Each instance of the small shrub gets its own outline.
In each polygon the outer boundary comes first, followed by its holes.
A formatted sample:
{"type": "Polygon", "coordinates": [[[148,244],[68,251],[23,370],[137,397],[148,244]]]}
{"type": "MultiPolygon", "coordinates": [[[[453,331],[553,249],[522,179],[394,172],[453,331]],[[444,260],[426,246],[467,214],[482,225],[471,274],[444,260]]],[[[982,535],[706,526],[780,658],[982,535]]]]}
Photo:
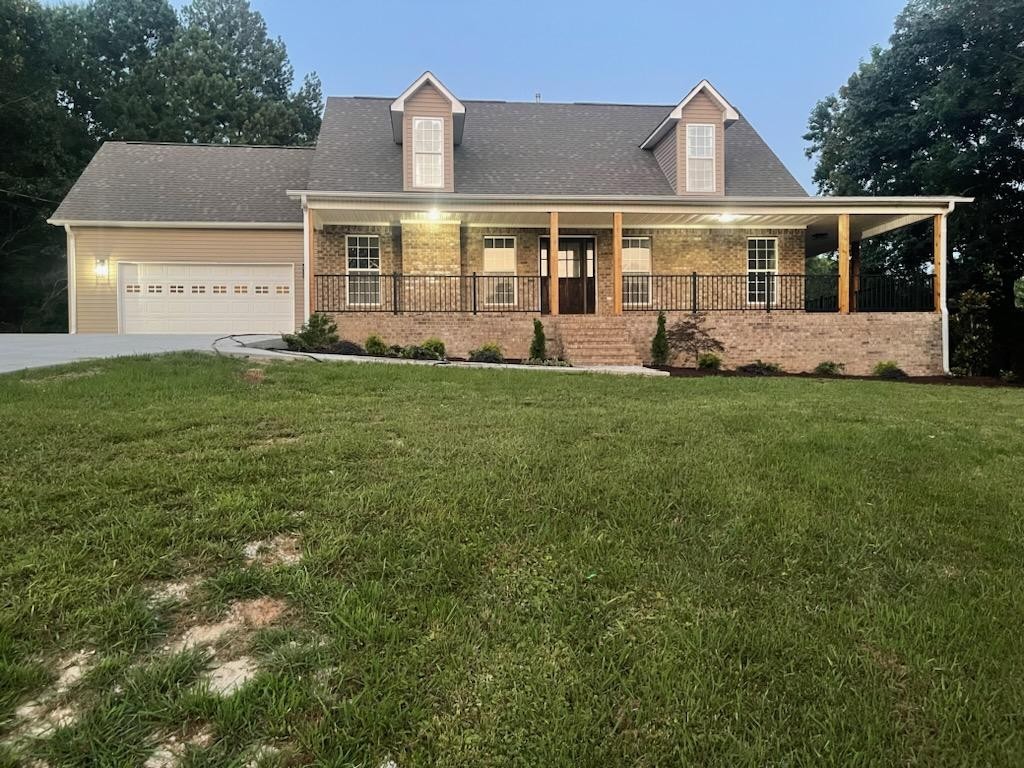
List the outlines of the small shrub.
{"type": "Polygon", "coordinates": [[[400,349],[399,356],[406,359],[427,360],[438,360],[442,359],[435,350],[424,345],[410,345],[400,349]]]}
{"type": "Polygon", "coordinates": [[[781,373],[782,369],[778,364],[770,362],[766,362],[759,359],[751,363],[737,367],[737,370],[743,373],[756,376],[766,376],[781,373]]]}
{"type": "Polygon", "coordinates": [[[657,329],[651,344],[651,359],[653,365],[664,366],[668,364],[669,350],[666,328],[666,318],[664,313],[660,312],[658,316],[657,325],[657,329]]]}
{"type": "Polygon", "coordinates": [[[698,358],[702,352],[725,352],[724,345],[705,328],[706,316],[702,314],[696,314],[691,317],[677,321],[667,332],[668,341],[671,352],[692,360],[699,365],[698,358]]]}
{"type": "Polygon", "coordinates": [[[282,337],[290,350],[299,351],[307,351],[325,348],[338,341],[337,326],[327,315],[320,313],[314,313],[296,334],[286,334],[282,337]]]}
{"type": "Polygon", "coordinates": [[[722,361],[718,355],[710,352],[704,352],[699,355],[697,359],[698,368],[708,370],[714,370],[716,371],[721,369],[722,361]]]}
{"type": "Polygon", "coordinates": [[[819,376],[837,376],[842,374],[845,369],[845,364],[829,360],[827,360],[820,363],[815,367],[813,372],[819,376]]]}
{"type": "Polygon", "coordinates": [[[437,360],[444,360],[446,356],[446,347],[444,342],[441,339],[434,337],[429,338],[420,345],[423,349],[427,350],[433,353],[437,360]]]}
{"type": "Polygon", "coordinates": [[[388,352],[388,347],[380,336],[376,334],[373,334],[366,339],[364,346],[366,353],[373,356],[386,356],[388,352]]]}
{"type": "Polygon", "coordinates": [[[357,343],[347,340],[341,340],[328,347],[328,351],[332,354],[349,355],[363,356],[367,352],[357,343]]]}
{"type": "Polygon", "coordinates": [[[529,359],[532,361],[547,361],[546,337],[544,331],[542,322],[538,319],[534,319],[533,324],[533,337],[529,351],[529,359]]]}
{"type": "Polygon", "coordinates": [[[895,361],[881,361],[874,366],[873,374],[878,377],[888,379],[900,379],[908,377],[906,372],[898,366],[895,361]]]}
{"type": "Polygon", "coordinates": [[[1018,382],[1018,377],[1016,373],[1012,370],[1001,370],[999,373],[999,377],[1002,382],[1008,384],[1014,384],[1018,382]]]}
{"type": "Polygon", "coordinates": [[[470,352],[469,359],[471,362],[502,363],[505,361],[503,354],[500,347],[497,343],[488,343],[470,352]]]}
{"type": "Polygon", "coordinates": [[[404,352],[405,348],[398,344],[388,345],[386,352],[386,356],[395,358],[402,357],[404,352]]]}

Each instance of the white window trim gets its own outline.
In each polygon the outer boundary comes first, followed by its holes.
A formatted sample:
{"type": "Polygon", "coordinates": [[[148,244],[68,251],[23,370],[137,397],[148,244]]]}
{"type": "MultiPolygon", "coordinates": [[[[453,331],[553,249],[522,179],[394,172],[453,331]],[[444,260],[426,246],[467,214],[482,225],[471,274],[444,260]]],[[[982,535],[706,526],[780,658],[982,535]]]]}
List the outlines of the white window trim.
{"type": "Polygon", "coordinates": [[[412,161],[413,187],[418,188],[440,189],[445,187],[445,162],[444,117],[412,117],[412,145],[410,149],[412,154],[412,161]],[[429,152],[416,152],[415,142],[417,123],[432,122],[440,123],[440,129],[441,137],[439,153],[429,152]],[[440,173],[439,184],[428,184],[420,183],[416,176],[416,159],[419,154],[432,156],[437,155],[440,159],[440,173]]]}
{"type": "Polygon", "coordinates": [[[715,124],[697,123],[686,123],[686,159],[686,186],[687,192],[708,193],[714,193],[717,188],[716,162],[717,154],[717,133],[715,124]],[[711,128],[711,158],[691,156],[690,151],[690,128],[711,128]],[[692,189],[690,182],[690,163],[691,159],[711,161],[711,182],[710,189],[692,189]]]}
{"type": "Polygon", "coordinates": [[[626,301],[624,294],[623,302],[623,306],[628,307],[643,307],[650,306],[652,301],[652,286],[650,281],[653,271],[652,237],[647,235],[623,235],[622,240],[622,249],[624,253],[626,249],[625,244],[627,240],[647,240],[648,264],[648,269],[646,272],[642,271],[626,271],[624,264],[621,277],[632,276],[646,276],[649,278],[648,283],[647,302],[626,301]]]}
{"type": "Polygon", "coordinates": [[[486,269],[486,259],[484,255],[482,258],[483,276],[488,277],[513,277],[513,298],[511,302],[492,302],[486,300],[486,289],[485,296],[484,306],[497,307],[517,307],[519,303],[518,294],[518,280],[516,279],[518,274],[518,242],[516,236],[502,235],[484,235],[483,240],[484,247],[483,250],[484,254],[487,250],[486,243],[487,238],[500,238],[512,240],[513,262],[513,270],[511,274],[504,272],[488,272],[486,269]]]}
{"type": "Polygon", "coordinates": [[[778,279],[779,269],[779,249],[777,237],[765,237],[751,236],[746,239],[746,249],[744,255],[746,262],[746,278],[744,288],[747,306],[756,307],[764,307],[767,301],[750,301],[749,279],[752,274],[773,276],[772,285],[772,294],[778,302],[779,288],[778,279]],[[750,242],[757,240],[770,241],[774,242],[775,267],[771,269],[750,269],[749,262],[750,242]]]}
{"type": "Polygon", "coordinates": [[[380,236],[376,234],[346,234],[345,241],[346,291],[346,306],[357,307],[378,307],[382,305],[383,299],[383,285],[378,278],[378,301],[374,302],[351,302],[351,282],[347,277],[351,275],[363,276],[376,274],[379,278],[382,273],[380,265],[380,236]],[[378,268],[349,268],[349,240],[360,237],[377,239],[378,258],[378,268]]]}

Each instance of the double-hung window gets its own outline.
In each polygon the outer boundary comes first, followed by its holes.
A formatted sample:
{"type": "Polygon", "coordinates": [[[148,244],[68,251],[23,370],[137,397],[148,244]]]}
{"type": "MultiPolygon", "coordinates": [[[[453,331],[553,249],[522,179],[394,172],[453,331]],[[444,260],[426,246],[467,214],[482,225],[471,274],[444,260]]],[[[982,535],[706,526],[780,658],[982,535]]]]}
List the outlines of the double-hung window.
{"type": "Polygon", "coordinates": [[[710,124],[687,124],[686,129],[686,187],[688,192],[715,192],[715,126],[710,124]]]}
{"type": "Polygon", "coordinates": [[[623,303],[627,306],[645,306],[650,304],[651,258],[650,237],[623,237],[622,243],[623,303]]]}
{"type": "Polygon", "coordinates": [[[414,186],[424,188],[440,188],[444,186],[444,177],[443,142],[444,126],[442,118],[425,118],[415,117],[413,121],[413,166],[414,186]]]}
{"type": "Polygon", "coordinates": [[[346,240],[347,262],[347,301],[349,305],[373,306],[381,304],[380,263],[380,250],[379,237],[375,235],[347,235],[346,240]]]}
{"type": "Polygon", "coordinates": [[[769,291],[773,302],[775,301],[777,268],[777,238],[756,238],[752,237],[747,239],[747,301],[751,304],[765,304],[769,297],[769,291]]]}
{"type": "Polygon", "coordinates": [[[485,285],[483,293],[485,304],[497,306],[514,306],[516,302],[516,242],[514,237],[496,236],[485,236],[484,241],[483,268],[485,285]]]}

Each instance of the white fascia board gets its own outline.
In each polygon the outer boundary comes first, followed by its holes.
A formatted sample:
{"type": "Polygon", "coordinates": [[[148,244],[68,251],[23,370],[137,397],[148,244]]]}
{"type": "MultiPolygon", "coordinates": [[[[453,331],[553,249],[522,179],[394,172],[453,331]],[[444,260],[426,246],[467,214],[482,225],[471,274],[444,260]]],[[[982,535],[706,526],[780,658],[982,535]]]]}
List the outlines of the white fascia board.
{"type": "Polygon", "coordinates": [[[304,228],[302,222],[223,222],[157,221],[105,220],[85,220],[55,219],[51,218],[46,221],[50,224],[58,226],[87,227],[160,228],[187,229],[282,229],[287,230],[304,228]]]}

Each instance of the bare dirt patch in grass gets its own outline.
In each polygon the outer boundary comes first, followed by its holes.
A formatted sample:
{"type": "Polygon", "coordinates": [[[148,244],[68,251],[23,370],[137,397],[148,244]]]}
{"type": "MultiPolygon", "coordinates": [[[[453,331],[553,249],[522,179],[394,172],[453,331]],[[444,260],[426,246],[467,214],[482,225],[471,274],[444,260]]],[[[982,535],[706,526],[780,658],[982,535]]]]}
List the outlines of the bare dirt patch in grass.
{"type": "Polygon", "coordinates": [[[262,368],[249,368],[242,374],[242,378],[246,381],[253,384],[261,384],[264,382],[266,374],[262,368]]]}
{"type": "Polygon", "coordinates": [[[99,368],[89,368],[84,370],[70,371],[40,377],[26,378],[22,379],[22,383],[35,385],[42,384],[54,383],[62,381],[68,381],[92,377],[103,373],[103,369],[99,368]]]}
{"type": "Polygon", "coordinates": [[[214,647],[225,644],[227,640],[244,632],[269,626],[278,620],[285,611],[286,604],[281,600],[268,596],[233,603],[224,619],[216,622],[191,626],[177,639],[168,644],[167,649],[173,653],[195,647],[203,646],[214,647]]]}
{"type": "Polygon", "coordinates": [[[171,735],[151,753],[145,762],[143,768],[172,768],[180,763],[189,747],[200,749],[207,747],[213,742],[213,736],[209,728],[205,728],[185,738],[180,738],[176,735],[171,735]]]}
{"type": "Polygon", "coordinates": [[[257,673],[257,665],[254,659],[248,656],[242,656],[234,659],[214,664],[207,678],[210,691],[221,696],[226,696],[230,695],[247,683],[257,673]]]}
{"type": "Polygon", "coordinates": [[[175,581],[168,581],[157,584],[151,590],[151,604],[156,604],[168,602],[181,602],[185,601],[202,580],[196,576],[191,576],[175,581]]]}
{"type": "Polygon", "coordinates": [[[301,560],[302,555],[298,536],[291,534],[281,534],[270,539],[246,543],[243,552],[248,565],[258,564],[267,567],[277,565],[293,565],[301,560]]]}
{"type": "Polygon", "coordinates": [[[18,723],[12,733],[15,739],[22,737],[36,738],[58,728],[72,724],[77,719],[78,713],[73,705],[65,700],[69,692],[81,679],[90,666],[94,653],[90,651],[80,651],[59,661],[56,666],[59,671],[58,678],[52,687],[44,691],[41,695],[17,708],[14,714],[18,723]]]}

